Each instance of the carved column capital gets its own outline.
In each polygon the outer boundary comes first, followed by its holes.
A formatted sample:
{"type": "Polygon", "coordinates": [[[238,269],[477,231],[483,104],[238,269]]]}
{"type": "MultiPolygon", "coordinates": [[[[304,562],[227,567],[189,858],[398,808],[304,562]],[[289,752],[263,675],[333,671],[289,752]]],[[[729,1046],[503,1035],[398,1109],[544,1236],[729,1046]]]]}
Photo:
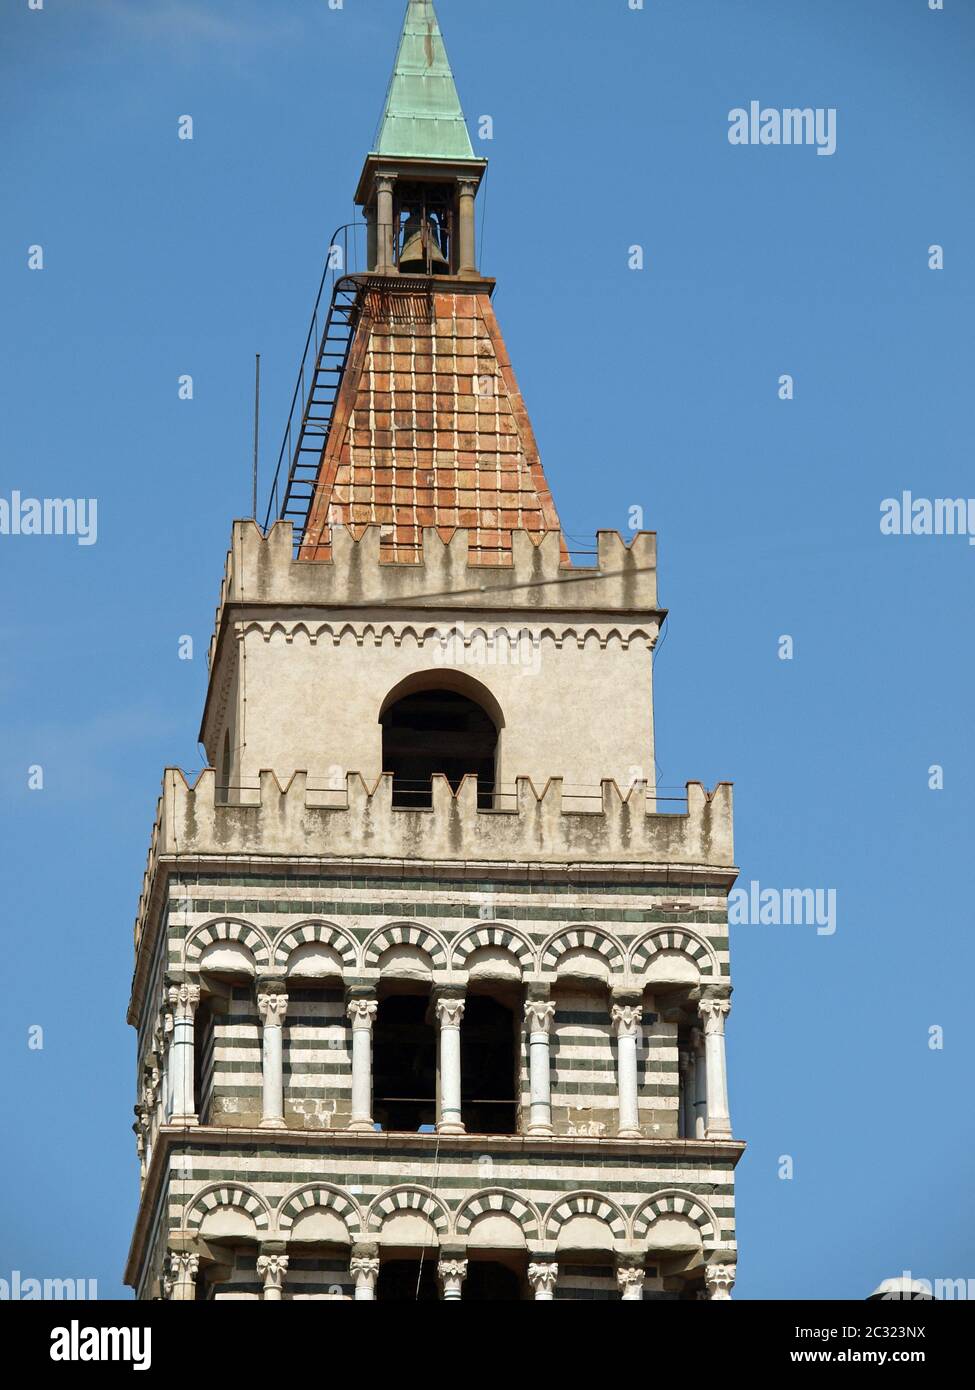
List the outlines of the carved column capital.
{"type": "Polygon", "coordinates": [[[198,984],[184,983],[169,985],[167,992],[167,997],[172,1019],[177,1023],[192,1022],[197,1007],[200,999],[200,988],[198,984]]]}
{"type": "Polygon", "coordinates": [[[624,1301],[642,1299],[645,1271],[641,1264],[631,1260],[623,1260],[617,1263],[616,1272],[617,1281],[624,1301]]]}
{"type": "Polygon", "coordinates": [[[730,1011],[730,1000],[723,998],[704,998],[699,1003],[699,1010],[703,1018],[705,1035],[723,1035],[724,1031],[725,1020],[730,1011]]]}
{"type": "Polygon", "coordinates": [[[357,998],[349,1001],[346,1011],[353,1029],[371,1029],[378,1010],[378,1000],[368,998],[357,998]]]}
{"type": "Polygon", "coordinates": [[[266,1027],[282,1026],[286,1015],[289,1000],[287,993],[281,990],[269,990],[259,989],[257,996],[257,1005],[262,1025],[266,1027]]]}
{"type": "Polygon", "coordinates": [[[554,1020],[556,1007],[554,1002],[542,1000],[530,1000],[525,1003],[524,1010],[525,1021],[530,1033],[543,1033],[550,1034],[554,1020]]]}
{"type": "Polygon", "coordinates": [[[438,1264],[438,1273],[442,1283],[445,1301],[459,1300],[461,1296],[461,1288],[467,1272],[468,1264],[467,1259],[450,1259],[441,1259],[438,1264]]]}
{"type": "Polygon", "coordinates": [[[279,1299],[282,1291],[289,1264],[289,1256],[282,1254],[263,1254],[258,1256],[257,1263],[257,1275],[263,1282],[265,1298],[279,1299]]]}
{"type": "Polygon", "coordinates": [[[540,1261],[529,1263],[527,1272],[529,1281],[536,1299],[546,1301],[553,1299],[558,1277],[558,1266],[556,1262],[540,1261]]]}
{"type": "Polygon", "coordinates": [[[191,1301],[195,1295],[195,1282],[199,1268],[199,1254],[172,1250],[169,1253],[169,1269],[168,1278],[164,1276],[164,1286],[167,1291],[167,1296],[175,1301],[191,1301]]]}
{"type": "Polygon", "coordinates": [[[617,1036],[621,1038],[638,1038],[642,1019],[642,1007],[637,1005],[622,1004],[613,1004],[611,1014],[612,1023],[617,1036]]]}
{"type": "Polygon", "coordinates": [[[705,1271],[705,1278],[709,1300],[730,1300],[736,1276],[736,1266],[730,1264],[712,1263],[707,1265],[705,1271]]]}
{"type": "Polygon", "coordinates": [[[465,1002],[463,998],[453,997],[441,997],[435,1001],[435,1011],[438,1022],[442,1029],[459,1029],[465,1008],[465,1002]]]}
{"type": "Polygon", "coordinates": [[[380,1268],[380,1261],[378,1257],[370,1256],[353,1256],[350,1262],[350,1270],[355,1286],[355,1300],[374,1300],[376,1286],[380,1268]]]}

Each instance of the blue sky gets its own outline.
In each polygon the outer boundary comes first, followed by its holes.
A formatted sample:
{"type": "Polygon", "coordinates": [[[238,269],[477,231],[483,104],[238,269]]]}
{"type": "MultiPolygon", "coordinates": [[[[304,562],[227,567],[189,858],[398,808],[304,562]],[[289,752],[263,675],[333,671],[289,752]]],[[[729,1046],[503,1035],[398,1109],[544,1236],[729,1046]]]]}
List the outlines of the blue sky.
{"type": "MultiPolygon", "coordinates": [[[[739,1298],[863,1297],[885,1276],[975,1277],[969,1193],[973,1150],[969,1034],[972,910],[963,882],[972,846],[971,636],[975,553],[963,537],[880,536],[881,499],[972,495],[974,9],[960,0],[932,13],[924,0],[650,0],[636,13],[622,0],[437,0],[476,150],[490,158],[480,264],[500,281],[496,303],[566,529],[585,544],[597,527],[625,528],[633,505],[659,535],[661,596],[672,615],[655,667],[660,780],[736,781],[737,854],[745,884],[836,889],[838,929],[742,926],[733,935],[734,1005],[729,1026],[732,1119],[750,1147],[739,1169],[739,1298]],[[755,99],[767,107],[836,107],[838,151],[729,145],[728,112],[755,99]],[[930,244],[945,246],[945,270],[928,270],[930,244]],[[494,117],[494,140],[476,140],[480,115],[494,117]],[[944,790],[928,790],[928,767],[943,764],[944,790]],[[631,245],[645,247],[645,270],[627,268],[631,245]],[[777,397],[783,373],[795,377],[795,400],[777,397]],[[793,636],[794,660],[778,659],[781,635],[793,636]],[[794,1159],[793,1179],[778,1178],[780,1155],[794,1159]],[[943,1050],[928,1047],[930,1027],[944,1027],[943,1050]]],[[[132,1133],[134,1034],[125,1026],[133,919],[162,766],[196,767],[208,640],[231,519],[249,510],[253,353],[263,353],[264,463],[276,452],[328,238],[351,214],[351,196],[382,107],[403,0],[274,0],[46,0],[41,12],[10,0],[0,17],[0,354],[0,495],[97,497],[98,542],[1,536],[0,794],[4,1007],[0,1014],[0,1100],[7,1123],[0,1154],[0,1274],[97,1277],[102,1296],[117,1295],[138,1191],[132,1133]],[[28,246],[44,246],[44,271],[27,270],[28,246]],[[194,636],[196,660],[177,660],[180,635],[194,636]],[[194,141],[176,139],[180,115],[193,115],[194,141]],[[31,764],[44,766],[44,790],[27,790],[31,764]],[[177,399],[182,373],[194,376],[194,400],[177,399]],[[26,1047],[31,1026],[44,1028],[43,1050],[26,1047]]]]}

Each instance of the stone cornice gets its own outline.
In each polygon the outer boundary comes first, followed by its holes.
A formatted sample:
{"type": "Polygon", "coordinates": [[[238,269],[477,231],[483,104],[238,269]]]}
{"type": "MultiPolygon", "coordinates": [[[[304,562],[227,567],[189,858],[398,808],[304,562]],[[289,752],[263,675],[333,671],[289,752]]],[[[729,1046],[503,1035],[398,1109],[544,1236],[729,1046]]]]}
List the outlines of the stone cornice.
{"type": "Polygon", "coordinates": [[[477,157],[443,159],[421,156],[398,156],[372,151],[367,155],[354,198],[356,206],[364,206],[371,199],[373,180],[382,175],[390,175],[406,177],[422,172],[428,175],[432,165],[443,180],[458,179],[472,179],[479,183],[488,165],[488,159],[477,157]]]}
{"type": "Polygon", "coordinates": [[[418,1160],[432,1166],[435,1153],[459,1155],[506,1154],[513,1156],[551,1154],[554,1161],[567,1162],[584,1152],[597,1159],[612,1156],[639,1157],[649,1165],[657,1158],[730,1162],[734,1168],[745,1151],[745,1142],[731,1139],[709,1140],[575,1136],[486,1135],[476,1134],[452,1135],[396,1132],[324,1131],[161,1126],[156,1136],[125,1269],[124,1283],[136,1288],[147,1234],[162,1183],[168,1174],[170,1152],[187,1144],[215,1149],[253,1146],[265,1151],[310,1150],[333,1152],[339,1147],[356,1151],[357,1161],[383,1157],[387,1149],[415,1148],[418,1160]]]}

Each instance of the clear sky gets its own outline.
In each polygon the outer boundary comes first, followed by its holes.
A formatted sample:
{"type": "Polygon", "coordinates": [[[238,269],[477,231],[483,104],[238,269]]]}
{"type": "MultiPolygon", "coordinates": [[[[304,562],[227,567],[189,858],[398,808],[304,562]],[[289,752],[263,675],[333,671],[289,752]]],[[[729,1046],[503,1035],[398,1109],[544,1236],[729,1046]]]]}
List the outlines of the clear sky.
{"type": "MultiPolygon", "coordinates": [[[[438,10],[477,152],[491,157],[480,263],[500,281],[496,303],[566,529],[585,543],[598,527],[625,528],[634,505],[659,535],[661,598],[672,614],[655,666],[660,780],[735,780],[737,857],[744,883],[837,891],[837,928],[742,926],[732,932],[735,997],[728,1033],[733,1127],[750,1145],[738,1171],[739,1298],[864,1297],[884,1276],[975,1277],[972,1223],[971,974],[972,611],[975,552],[964,537],[880,535],[880,502],[888,496],[972,496],[974,7],[966,0],[778,0],[559,0],[438,0],[438,10]],[[837,150],[729,144],[728,111],[756,100],[766,107],[836,108],[837,150]],[[944,246],[944,270],[929,270],[930,245],[944,246]],[[483,114],[494,117],[494,140],[477,139],[483,114]],[[781,375],[794,376],[794,400],[779,399],[781,375]],[[943,766],[944,790],[928,789],[931,765],[943,766]],[[645,269],[628,268],[631,246],[644,247],[645,269]]],[[[118,1295],[139,1185],[133,1137],[134,1035],[123,1021],[132,967],[132,927],[162,766],[196,767],[209,638],[231,518],[249,511],[254,352],[264,356],[262,458],[275,455],[331,229],[350,219],[354,184],[378,123],[404,0],[137,0],[6,0],[0,19],[0,403],[0,495],[98,498],[98,540],[1,536],[0,844],[3,1007],[0,1011],[0,1276],[97,1277],[102,1296],[118,1295]],[[180,375],[193,375],[193,401],[178,400],[180,375]],[[182,634],[194,638],[195,660],[177,659],[182,634]],[[178,118],[189,114],[195,139],[177,140],[178,118]],[[45,268],[28,270],[28,247],[40,245],[45,268]],[[43,789],[28,790],[30,766],[43,767],[43,789]]]]}

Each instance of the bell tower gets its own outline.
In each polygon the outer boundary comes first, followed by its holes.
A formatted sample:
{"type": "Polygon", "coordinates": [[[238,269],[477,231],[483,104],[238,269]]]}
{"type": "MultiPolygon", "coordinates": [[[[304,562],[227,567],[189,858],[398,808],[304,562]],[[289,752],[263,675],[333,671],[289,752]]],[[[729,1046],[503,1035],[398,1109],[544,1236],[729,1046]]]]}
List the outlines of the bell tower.
{"type": "Polygon", "coordinates": [[[726,897],[735,880],[731,786],[656,786],[651,659],[665,613],[657,599],[655,535],[600,531],[590,555],[570,555],[475,248],[473,209],[485,164],[474,156],[431,0],[410,0],[376,147],[367,157],[356,200],[364,216],[365,267],[337,274],[326,320],[313,319],[314,372],[299,384],[300,428],[286,435],[287,491],[269,525],[235,522],[216,616],[201,737],[211,765],[192,785],[177,768],[165,772],[136,924],[130,1019],[138,1034],[137,1140],[142,1192],[126,1277],[140,1297],[181,1299],[548,1300],[729,1298],[735,1274],[734,1169],[743,1149],[730,1120],[723,1034],[731,1000],[726,897]]]}
{"type": "Polygon", "coordinates": [[[355,198],[368,226],[367,270],[379,274],[421,274],[476,279],[475,198],[488,161],[475,158],[432,0],[413,0],[408,9],[374,151],[367,156],[355,198]]]}

